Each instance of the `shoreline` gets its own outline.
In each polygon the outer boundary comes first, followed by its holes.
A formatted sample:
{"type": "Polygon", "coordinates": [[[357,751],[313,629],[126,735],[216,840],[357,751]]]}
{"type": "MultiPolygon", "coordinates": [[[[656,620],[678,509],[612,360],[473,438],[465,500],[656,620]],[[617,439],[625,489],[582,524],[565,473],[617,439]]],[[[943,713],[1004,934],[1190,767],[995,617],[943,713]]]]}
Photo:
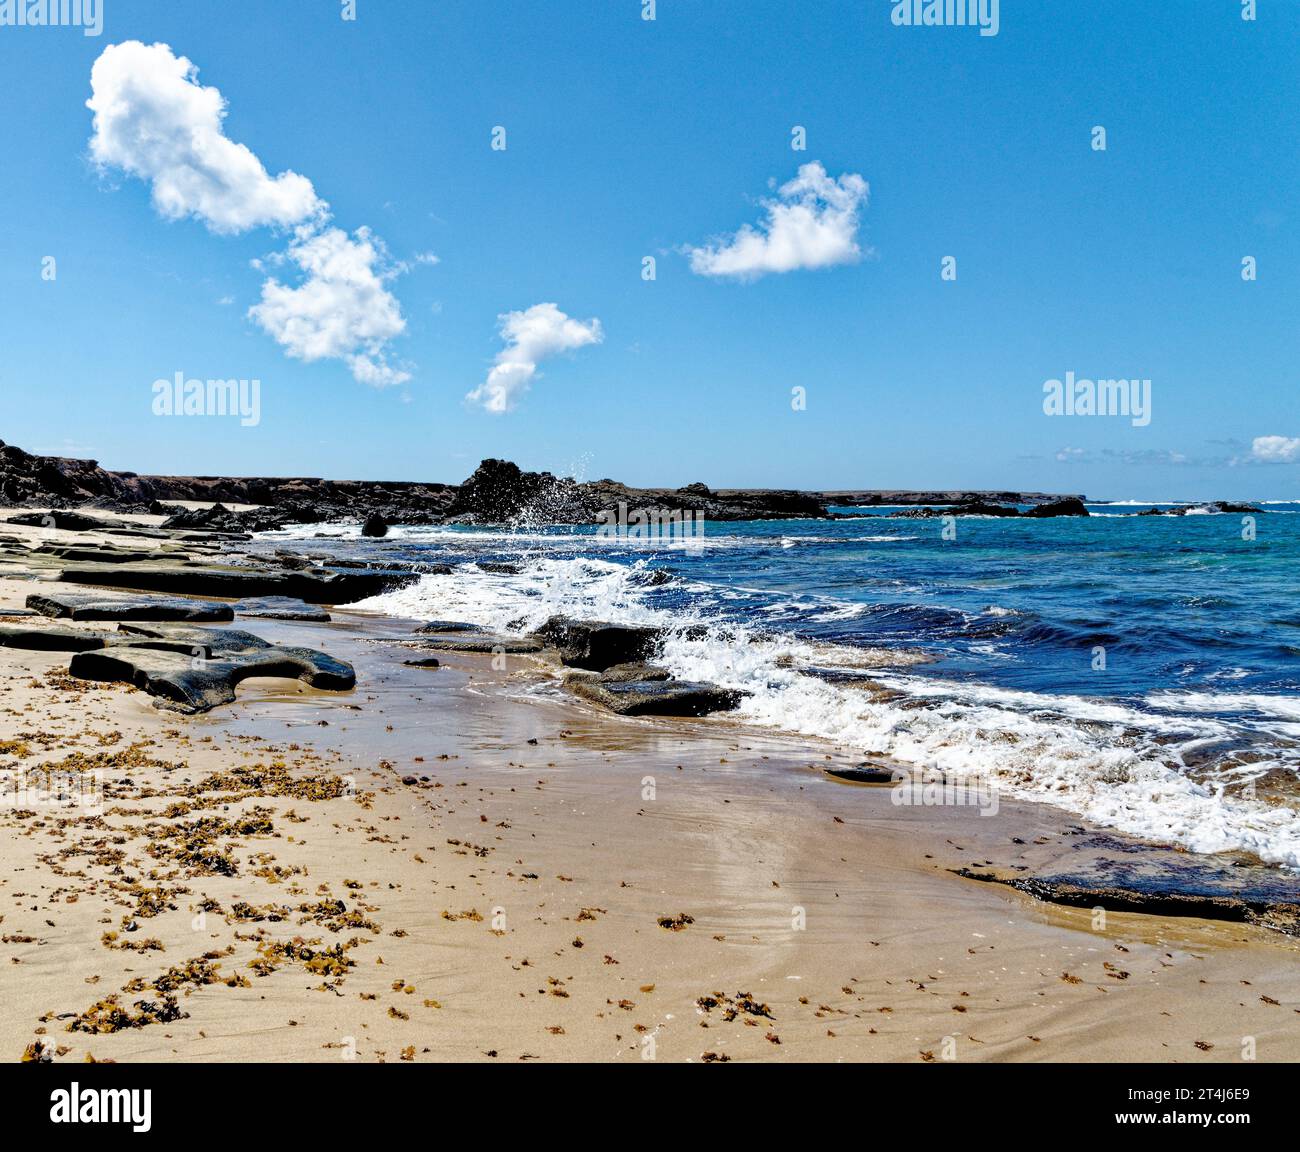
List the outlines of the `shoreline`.
{"type": "MultiPolygon", "coordinates": [[[[857,759],[816,742],[754,731],[726,720],[655,720],[614,717],[551,690],[555,676],[528,656],[508,657],[505,672],[480,655],[448,654],[436,670],[405,667],[401,646],[369,643],[376,635],[405,635],[414,622],[336,610],[331,625],[249,621],[267,640],[315,645],[356,665],[359,686],[334,695],[282,680],[247,680],[233,705],[193,718],[167,714],[131,687],[70,681],[63,653],[4,650],[3,740],[38,727],[50,735],[23,767],[76,752],[105,758],[113,796],[98,824],[0,812],[6,830],[0,886],[9,990],[0,1019],[9,1059],[38,1042],[57,1060],[522,1060],[931,1060],[1237,1060],[1249,1036],[1261,1061],[1300,1059],[1298,941],[1256,925],[1110,911],[1097,931],[1091,913],[956,875],[957,869],[1026,869],[1025,859],[1125,856],[1127,842],[1044,806],[1004,800],[995,819],[968,808],[897,808],[885,788],[834,781],[823,769],[857,759]],[[205,872],[185,827],[214,816],[225,822],[204,844],[235,863],[236,875],[205,872]],[[256,762],[285,766],[235,794],[200,787],[256,762]],[[109,1032],[66,1031],[148,1016],[109,1032]],[[123,1014],[101,1007],[114,994],[123,1014]]],[[[33,585],[4,580],[0,609],[33,585]]]]}

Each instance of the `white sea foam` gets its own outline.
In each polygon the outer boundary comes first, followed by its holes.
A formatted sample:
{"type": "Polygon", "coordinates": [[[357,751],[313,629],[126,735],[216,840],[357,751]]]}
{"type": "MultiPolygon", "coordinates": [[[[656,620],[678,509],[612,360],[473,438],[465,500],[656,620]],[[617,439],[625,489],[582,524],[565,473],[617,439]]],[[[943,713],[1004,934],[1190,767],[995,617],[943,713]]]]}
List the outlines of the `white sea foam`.
{"type": "MultiPolygon", "coordinates": [[[[517,576],[488,575],[467,562],[449,575],[425,575],[417,582],[354,606],[393,615],[464,620],[499,630],[533,628],[553,614],[658,625],[669,631],[661,661],[680,678],[708,681],[748,691],[736,718],[961,776],[992,777],[1008,796],[1046,801],[1123,832],[1180,843],[1198,852],[1246,849],[1269,861],[1300,868],[1300,812],[1223,794],[1223,781],[1193,778],[1183,758],[1233,737],[1233,727],[1214,713],[1224,708],[1224,697],[1157,693],[1146,710],[1099,698],[1020,691],[921,676],[905,667],[907,660],[846,646],[815,644],[730,623],[687,632],[734,590],[678,582],[677,590],[694,590],[693,607],[656,608],[635,578],[643,562],[628,566],[603,560],[537,557],[517,576]],[[801,667],[872,667],[874,679],[906,700],[804,675],[801,667]]],[[[1270,697],[1240,697],[1258,711],[1269,706],[1278,717],[1300,717],[1300,705],[1270,697]]],[[[1263,762],[1237,773],[1261,776],[1271,765],[1263,762]]]]}

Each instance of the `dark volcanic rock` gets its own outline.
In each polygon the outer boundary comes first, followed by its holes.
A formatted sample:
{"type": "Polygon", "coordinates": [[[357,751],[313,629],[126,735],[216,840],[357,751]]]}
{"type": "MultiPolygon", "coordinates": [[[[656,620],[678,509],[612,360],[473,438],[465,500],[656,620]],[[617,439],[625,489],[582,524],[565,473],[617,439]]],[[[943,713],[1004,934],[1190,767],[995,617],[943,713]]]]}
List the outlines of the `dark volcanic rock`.
{"type": "Polygon", "coordinates": [[[671,673],[667,670],[656,666],[638,663],[613,665],[597,675],[597,679],[602,683],[613,683],[643,681],[664,681],[671,678],[671,673]]]}
{"type": "Polygon", "coordinates": [[[0,647],[40,651],[75,652],[103,647],[105,642],[104,634],[67,628],[12,625],[0,625],[0,647]]]}
{"type": "Polygon", "coordinates": [[[389,524],[383,516],[376,512],[369,515],[362,525],[361,532],[364,537],[373,538],[385,538],[389,529],[389,524]]]}
{"type": "Polygon", "coordinates": [[[429,622],[414,630],[416,634],[435,634],[451,632],[470,632],[479,630],[477,625],[460,622],[436,620],[429,622]]]}
{"type": "Polygon", "coordinates": [[[1112,910],[1253,923],[1300,936],[1300,892],[1292,879],[1261,865],[1229,865],[1210,857],[1174,861],[1140,850],[1136,860],[1105,860],[1077,872],[1027,876],[1010,874],[996,870],[954,869],[956,874],[970,879],[1005,884],[1044,901],[1090,909],[1100,905],[1112,910]]]}
{"type": "Polygon", "coordinates": [[[519,564],[506,562],[482,561],[477,561],[475,566],[484,572],[501,575],[517,575],[523,570],[519,564]]]}
{"type": "Polygon", "coordinates": [[[895,769],[880,765],[866,763],[851,767],[826,769],[827,774],[835,778],[857,783],[880,784],[893,783],[895,775],[895,769]]]}
{"type": "Polygon", "coordinates": [[[908,509],[892,514],[898,518],[941,518],[947,516],[982,516],[1012,518],[1021,515],[1016,508],[998,504],[977,501],[944,508],[925,507],[908,509]]]}
{"type": "Polygon", "coordinates": [[[314,622],[330,622],[331,618],[330,614],[316,605],[311,605],[300,599],[281,596],[250,597],[233,605],[233,610],[238,615],[257,618],[314,622]]]}
{"type": "Polygon", "coordinates": [[[553,616],[532,634],[537,639],[557,649],[563,664],[598,672],[616,665],[645,661],[654,651],[661,636],[658,628],[577,620],[562,616],[553,616]]]}
{"type": "Polygon", "coordinates": [[[158,559],[157,554],[151,551],[133,551],[106,545],[60,545],[46,544],[32,550],[38,554],[73,561],[97,563],[134,563],[158,559]]]}
{"type": "Polygon", "coordinates": [[[403,661],[404,665],[413,667],[424,668],[437,668],[441,666],[441,662],[435,657],[420,657],[403,661]]]}
{"type": "Polygon", "coordinates": [[[600,679],[575,678],[569,682],[570,689],[576,694],[623,716],[652,715],[696,717],[736,708],[744,697],[744,693],[704,683],[668,680],[648,680],[607,682],[600,679]]]}
{"type": "Polygon", "coordinates": [[[28,607],[48,617],[70,619],[76,621],[117,621],[128,620],[151,621],[225,622],[233,619],[233,613],[229,605],[185,598],[156,596],[119,596],[68,591],[29,595],[25,601],[28,607]]]}
{"type": "Polygon", "coordinates": [[[75,654],[69,667],[70,675],[81,679],[129,683],[157,697],[157,706],[187,713],[201,712],[235,700],[235,686],[248,677],[281,677],[298,679],[317,689],[339,691],[355,687],[355,673],[350,665],[312,649],[274,646],[249,633],[236,630],[162,626],[150,629],[137,627],[129,629],[130,642],[75,654]]]}
{"type": "Polygon", "coordinates": [[[306,572],[235,568],[150,565],[128,565],[120,568],[92,565],[72,565],[60,572],[60,579],[66,582],[178,594],[204,595],[235,599],[266,596],[289,596],[317,604],[343,604],[366,598],[417,579],[414,573],[385,570],[368,570],[328,573],[320,576],[306,572]]]}
{"type": "Polygon", "coordinates": [[[628,513],[689,514],[700,522],[827,517],[829,503],[845,505],[971,503],[992,501],[1036,504],[1057,498],[1040,493],[1005,493],[864,491],[827,493],[760,489],[714,489],[699,481],[679,488],[633,488],[610,479],[582,483],[545,472],[525,472],[511,462],[487,458],[463,484],[323,480],[318,478],[262,478],[148,476],[104,470],[94,461],[34,456],[0,441],[0,503],[41,507],[93,506],[170,515],[169,527],[243,533],[264,531],[292,524],[379,517],[388,524],[515,523],[592,524],[621,509],[628,513]],[[183,501],[221,506],[190,512],[167,503],[183,501]],[[225,504],[254,505],[247,511],[230,512],[225,504]]]}
{"type": "Polygon", "coordinates": [[[1081,500],[1073,497],[1061,500],[1037,505],[1020,514],[1025,518],[1042,518],[1072,516],[1089,516],[1088,510],[1081,500]]]}

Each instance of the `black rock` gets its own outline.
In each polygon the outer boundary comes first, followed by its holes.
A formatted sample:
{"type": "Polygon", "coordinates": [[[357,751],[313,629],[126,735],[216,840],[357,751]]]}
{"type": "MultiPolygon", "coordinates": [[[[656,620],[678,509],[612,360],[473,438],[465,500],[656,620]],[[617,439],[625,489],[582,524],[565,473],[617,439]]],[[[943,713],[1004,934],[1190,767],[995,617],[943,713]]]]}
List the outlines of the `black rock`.
{"type": "Polygon", "coordinates": [[[1072,516],[1090,516],[1089,511],[1082,501],[1076,498],[1069,498],[1061,500],[1037,505],[1020,514],[1028,518],[1042,518],[1072,516]]]}
{"type": "Polygon", "coordinates": [[[239,615],[256,618],[313,622],[331,622],[331,615],[319,606],[309,604],[300,599],[282,596],[248,597],[233,605],[234,612],[239,615]]]}
{"type": "Polygon", "coordinates": [[[738,706],[746,694],[742,692],[704,683],[668,680],[649,680],[618,682],[574,678],[567,684],[573,692],[618,714],[627,716],[650,715],[697,717],[720,711],[732,710],[738,706]]]}
{"type": "Polygon", "coordinates": [[[377,538],[383,538],[388,534],[389,524],[385,517],[376,512],[369,515],[363,523],[361,531],[364,537],[377,538]]]}
{"type": "Polygon", "coordinates": [[[557,649],[562,663],[568,666],[598,671],[622,664],[643,662],[655,651],[661,636],[660,630],[652,626],[625,625],[594,621],[582,621],[562,616],[553,616],[532,634],[535,638],[557,649]]]}
{"type": "Polygon", "coordinates": [[[124,640],[101,649],[77,652],[70,663],[69,674],[82,679],[130,683],[156,697],[158,706],[186,713],[201,712],[235,700],[235,685],[249,677],[293,677],[321,690],[342,691],[355,687],[355,673],[350,665],[312,649],[272,645],[249,633],[236,630],[161,625],[152,627],[123,626],[124,640]]]}
{"type": "Polygon", "coordinates": [[[26,602],[28,607],[48,617],[70,619],[76,621],[120,621],[225,622],[233,619],[232,609],[226,604],[175,597],[143,595],[131,596],[61,591],[28,595],[26,602]]]}

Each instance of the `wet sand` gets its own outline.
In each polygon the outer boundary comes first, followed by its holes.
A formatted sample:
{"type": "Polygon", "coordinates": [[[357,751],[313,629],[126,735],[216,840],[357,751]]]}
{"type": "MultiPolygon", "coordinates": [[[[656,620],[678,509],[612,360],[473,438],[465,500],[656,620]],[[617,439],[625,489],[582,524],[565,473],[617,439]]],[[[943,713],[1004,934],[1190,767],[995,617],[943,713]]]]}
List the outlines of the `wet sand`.
{"type": "MultiPolygon", "coordinates": [[[[1047,807],[1003,802],[994,817],[970,808],[894,806],[889,788],[837,782],[823,768],[856,762],[850,752],[753,732],[726,720],[652,721],[612,717],[576,703],[534,659],[449,656],[437,670],[404,667],[411,650],[371,640],[406,633],[412,624],[337,611],[334,625],[240,623],[266,638],[316,646],[356,665],[360,687],[342,695],[315,693],[292,681],[247,680],[236,705],[196,718],[161,711],[135,689],[69,680],[65,654],[0,649],[0,769],[75,761],[109,781],[102,809],[87,814],[66,806],[0,810],[0,1039],[11,1060],[38,1046],[57,1060],[307,1061],[312,1060],[1074,1060],[1277,1061],[1300,1059],[1300,971],[1296,939],[1249,925],[1110,912],[1105,919],[952,874],[959,867],[1016,868],[1027,852],[1070,854],[1085,828],[1047,807]]],[[[19,604],[33,584],[1,581],[0,608],[19,604]]]]}

